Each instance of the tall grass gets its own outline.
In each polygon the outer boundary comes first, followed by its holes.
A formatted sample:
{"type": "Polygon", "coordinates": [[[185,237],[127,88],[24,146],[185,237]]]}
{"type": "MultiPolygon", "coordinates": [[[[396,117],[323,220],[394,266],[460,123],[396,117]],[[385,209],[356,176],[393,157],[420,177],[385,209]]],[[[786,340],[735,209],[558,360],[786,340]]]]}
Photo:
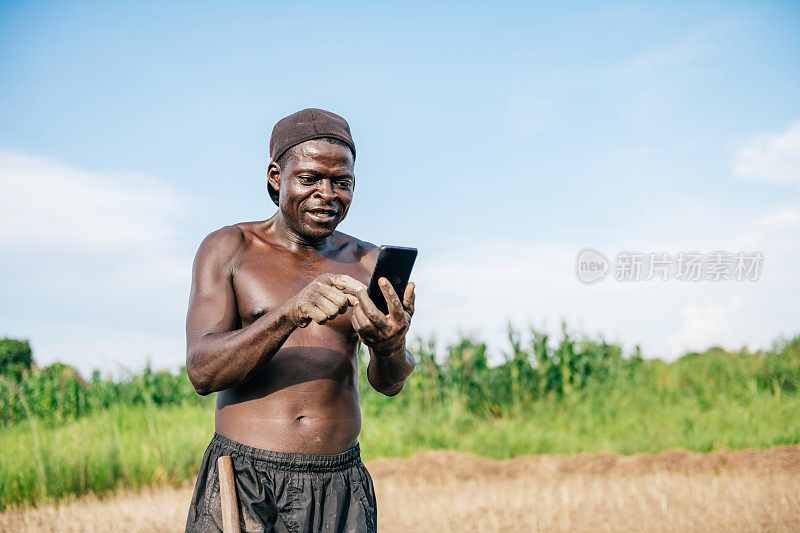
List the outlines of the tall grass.
{"type": "Polygon", "coordinates": [[[174,406],[152,409],[139,405],[117,405],[91,415],[61,424],[40,427],[41,438],[34,442],[28,423],[20,423],[2,429],[0,442],[0,508],[10,505],[39,502],[90,492],[101,494],[120,488],[129,488],[166,483],[179,484],[188,481],[197,468],[204,449],[203,442],[208,441],[213,430],[213,410],[199,405],[174,406]],[[43,458],[44,478],[39,473],[39,458],[43,458]]]}
{"type": "MultiPolygon", "coordinates": [[[[509,347],[499,365],[489,365],[487,345],[466,337],[447,347],[439,358],[433,340],[420,340],[412,347],[419,364],[400,395],[388,399],[368,387],[362,353],[359,381],[364,422],[360,439],[366,460],[382,456],[408,456],[421,449],[448,448],[498,458],[540,453],[576,453],[606,450],[620,453],[653,452],[680,447],[700,451],[800,443],[800,337],[776,343],[769,351],[729,353],[719,349],[688,355],[673,363],[642,359],[637,352],[624,357],[620,347],[597,340],[572,337],[566,330],[557,343],[533,330],[524,343],[520,332],[509,331],[509,347]]],[[[46,501],[91,491],[100,494],[113,490],[165,483],[180,484],[192,479],[213,430],[212,399],[196,396],[184,374],[146,372],[123,381],[102,380],[96,375],[86,382],[65,366],[22,373],[20,381],[2,380],[0,415],[0,508],[46,501]]]]}
{"type": "Polygon", "coordinates": [[[427,340],[416,347],[418,367],[399,396],[390,399],[374,393],[362,382],[362,410],[366,419],[361,439],[365,449],[381,455],[409,455],[421,448],[448,448],[499,458],[538,453],[572,453],[607,451],[628,454],[639,452],[653,453],[679,447],[698,451],[800,443],[800,337],[779,341],[768,351],[730,353],[718,348],[686,355],[673,363],[643,359],[637,351],[624,358],[620,347],[589,339],[573,339],[565,329],[557,344],[533,330],[525,347],[518,332],[509,330],[510,348],[502,365],[488,366],[486,344],[465,338],[447,348],[444,360],[436,360],[434,344],[427,340]]]}
{"type": "MultiPolygon", "coordinates": [[[[385,409],[419,406],[433,413],[454,405],[477,416],[501,418],[530,412],[533,405],[569,403],[573,397],[580,403],[588,401],[603,403],[603,398],[618,397],[622,400],[636,402],[645,393],[657,393],[667,407],[691,396],[704,408],[722,399],[742,400],[766,394],[794,395],[800,392],[800,335],[790,340],[778,340],[769,351],[730,353],[715,347],[703,353],[690,353],[670,365],[658,359],[644,360],[638,349],[625,357],[620,346],[585,337],[575,339],[564,326],[559,341],[554,343],[547,335],[532,329],[527,343],[523,344],[520,333],[509,326],[509,349],[502,353],[503,360],[499,365],[489,366],[487,344],[465,337],[447,347],[443,359],[436,356],[436,344],[431,340],[419,340],[412,350],[417,358],[417,369],[409,378],[402,394],[395,398],[387,398],[370,394],[362,400],[362,408],[379,412],[385,409]]],[[[369,392],[369,386],[363,378],[360,382],[362,395],[369,392]]]]}
{"type": "Polygon", "coordinates": [[[44,368],[34,367],[18,374],[0,379],[0,426],[25,420],[30,415],[52,422],[61,422],[79,417],[117,405],[148,405],[153,406],[199,404],[208,404],[209,400],[196,394],[183,368],[177,375],[167,371],[154,371],[148,367],[139,375],[131,375],[123,379],[102,378],[98,371],[94,372],[89,380],[85,380],[73,367],[60,363],[56,363],[44,368]]]}

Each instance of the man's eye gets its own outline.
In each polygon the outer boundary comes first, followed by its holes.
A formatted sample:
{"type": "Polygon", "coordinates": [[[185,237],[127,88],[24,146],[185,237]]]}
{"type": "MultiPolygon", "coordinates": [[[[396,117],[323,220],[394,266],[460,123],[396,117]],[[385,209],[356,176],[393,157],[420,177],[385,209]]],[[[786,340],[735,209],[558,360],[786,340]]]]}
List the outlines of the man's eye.
{"type": "Polygon", "coordinates": [[[350,188],[351,186],[351,181],[347,179],[342,179],[344,180],[337,180],[336,182],[337,186],[344,188],[350,188]]]}

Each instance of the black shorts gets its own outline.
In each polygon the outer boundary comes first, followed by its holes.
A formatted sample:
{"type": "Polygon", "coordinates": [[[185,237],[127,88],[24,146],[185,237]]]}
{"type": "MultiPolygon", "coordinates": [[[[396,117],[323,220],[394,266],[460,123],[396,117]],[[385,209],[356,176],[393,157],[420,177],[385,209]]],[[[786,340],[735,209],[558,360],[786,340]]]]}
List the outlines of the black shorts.
{"type": "Polygon", "coordinates": [[[204,455],[189,509],[186,532],[222,532],[222,518],[217,459],[225,454],[231,456],[235,475],[236,493],[239,505],[241,530],[248,532],[375,532],[377,528],[377,508],[372,479],[360,458],[360,451],[358,443],[342,453],[331,455],[311,455],[274,452],[246,446],[215,433],[204,455]]]}

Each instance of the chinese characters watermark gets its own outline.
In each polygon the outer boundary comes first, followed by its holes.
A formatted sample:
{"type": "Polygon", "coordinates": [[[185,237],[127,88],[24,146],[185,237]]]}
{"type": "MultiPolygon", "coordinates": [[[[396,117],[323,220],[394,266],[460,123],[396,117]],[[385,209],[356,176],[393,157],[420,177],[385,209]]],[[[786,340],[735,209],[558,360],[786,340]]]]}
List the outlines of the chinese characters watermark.
{"type": "Polygon", "coordinates": [[[590,284],[603,280],[611,274],[615,280],[624,282],[631,281],[669,280],[688,281],[755,281],[760,278],[763,262],[763,254],[758,251],[748,252],[742,251],[738,252],[716,251],[706,253],[693,251],[683,251],[673,254],[662,252],[645,252],[625,251],[617,253],[612,264],[604,254],[592,248],[585,248],[579,252],[576,258],[576,274],[581,283],[590,284]]]}

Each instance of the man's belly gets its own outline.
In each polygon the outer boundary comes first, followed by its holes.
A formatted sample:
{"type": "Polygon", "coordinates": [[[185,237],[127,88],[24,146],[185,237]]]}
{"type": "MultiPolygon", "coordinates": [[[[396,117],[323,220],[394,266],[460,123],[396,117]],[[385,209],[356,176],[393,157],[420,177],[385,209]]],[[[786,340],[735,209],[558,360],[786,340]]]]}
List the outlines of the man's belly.
{"type": "Polygon", "coordinates": [[[215,420],[216,431],[232,440],[254,447],[280,452],[318,454],[333,454],[346,450],[355,442],[360,431],[361,421],[356,375],[355,358],[327,348],[289,347],[283,349],[251,380],[243,386],[218,393],[215,420]]]}

